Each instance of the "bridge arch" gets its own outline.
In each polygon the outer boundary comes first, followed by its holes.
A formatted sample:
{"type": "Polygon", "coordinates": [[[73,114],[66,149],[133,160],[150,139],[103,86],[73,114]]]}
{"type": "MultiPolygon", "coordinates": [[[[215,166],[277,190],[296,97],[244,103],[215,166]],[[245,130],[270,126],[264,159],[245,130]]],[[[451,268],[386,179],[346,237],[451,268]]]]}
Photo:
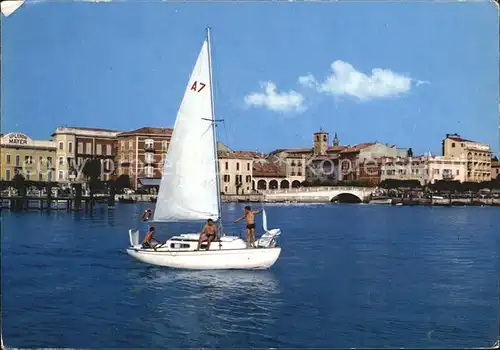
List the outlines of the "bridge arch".
{"type": "Polygon", "coordinates": [[[290,187],[290,183],[289,181],[285,179],[286,180],[282,180],[280,183],[280,189],[288,189],[290,187]]]}
{"type": "Polygon", "coordinates": [[[292,181],[291,187],[294,188],[299,188],[301,185],[300,181],[296,180],[292,181]]]}
{"type": "Polygon", "coordinates": [[[278,189],[278,181],[273,179],[273,181],[272,179],[269,183],[269,189],[278,189]]]}
{"type": "Polygon", "coordinates": [[[346,203],[359,203],[363,202],[363,199],[359,196],[357,194],[345,192],[343,192],[336,195],[330,200],[331,202],[346,203]]]}

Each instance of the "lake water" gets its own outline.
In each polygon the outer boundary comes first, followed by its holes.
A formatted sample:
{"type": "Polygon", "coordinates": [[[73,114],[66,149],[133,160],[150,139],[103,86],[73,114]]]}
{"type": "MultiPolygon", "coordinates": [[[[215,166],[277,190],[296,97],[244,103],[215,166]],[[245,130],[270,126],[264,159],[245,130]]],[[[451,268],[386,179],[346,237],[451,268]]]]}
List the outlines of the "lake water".
{"type": "MultiPolygon", "coordinates": [[[[218,271],[212,272],[182,271],[147,266],[133,260],[124,251],[128,243],[128,229],[138,227],[140,213],[148,204],[136,205],[118,204],[113,211],[98,207],[93,217],[78,213],[56,212],[2,213],[2,280],[3,338],[6,346],[17,347],[143,348],[158,347],[422,347],[429,348],[491,346],[497,338],[499,330],[500,209],[488,207],[400,207],[364,205],[266,205],[269,226],[282,228],[282,256],[270,271],[218,271]]],[[[224,204],[225,221],[230,222],[242,213],[243,204],[224,204]]],[[[226,226],[226,231],[243,233],[244,224],[226,226]]],[[[171,232],[182,227],[173,225],[165,228],[171,232]]],[[[169,233],[163,232],[158,237],[167,238],[169,233]]],[[[201,228],[197,224],[183,230],[201,228]]]]}

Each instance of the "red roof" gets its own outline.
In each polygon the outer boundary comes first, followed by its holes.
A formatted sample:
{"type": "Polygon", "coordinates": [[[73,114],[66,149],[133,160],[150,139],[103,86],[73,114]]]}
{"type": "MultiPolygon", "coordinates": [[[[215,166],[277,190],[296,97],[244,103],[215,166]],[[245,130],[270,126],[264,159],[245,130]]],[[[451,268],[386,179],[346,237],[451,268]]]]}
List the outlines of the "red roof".
{"type": "Polygon", "coordinates": [[[255,162],[253,165],[253,169],[252,176],[257,177],[286,177],[285,173],[284,173],[279,166],[273,163],[267,161],[264,161],[260,162],[255,162]]]}
{"type": "Polygon", "coordinates": [[[124,132],[118,134],[118,137],[126,136],[139,135],[143,135],[147,136],[152,135],[158,135],[171,136],[174,129],[170,128],[166,128],[148,127],[144,127],[135,130],[124,132]]]}

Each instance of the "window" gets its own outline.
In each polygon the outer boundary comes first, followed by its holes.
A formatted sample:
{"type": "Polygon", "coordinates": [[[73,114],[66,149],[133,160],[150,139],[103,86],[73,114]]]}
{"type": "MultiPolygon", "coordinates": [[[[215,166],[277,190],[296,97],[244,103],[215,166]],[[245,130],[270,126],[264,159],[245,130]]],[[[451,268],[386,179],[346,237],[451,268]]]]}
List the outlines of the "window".
{"type": "Polygon", "coordinates": [[[240,169],[240,165],[238,161],[236,164],[236,170],[239,171],[240,169]]]}
{"type": "Polygon", "coordinates": [[[25,164],[30,165],[33,163],[32,156],[25,156],[25,164]]]}
{"type": "Polygon", "coordinates": [[[325,141],[327,141],[327,136],[325,135],[323,135],[323,141],[327,142],[325,141]]]}
{"type": "Polygon", "coordinates": [[[228,162],[225,162],[225,170],[228,170],[228,162]]]}
{"type": "Polygon", "coordinates": [[[58,159],[58,163],[59,165],[63,165],[64,163],[64,158],[63,157],[59,157],[58,159]]]}
{"type": "Polygon", "coordinates": [[[250,171],[250,163],[247,163],[247,171],[250,171]]]}
{"type": "Polygon", "coordinates": [[[47,157],[47,165],[48,167],[52,167],[52,157],[47,157]]]}
{"type": "Polygon", "coordinates": [[[111,144],[107,144],[106,147],[106,155],[112,155],[112,151],[111,144]]]}
{"type": "Polygon", "coordinates": [[[9,181],[11,178],[11,173],[10,169],[6,169],[5,176],[6,174],[6,181],[9,181]]]}
{"type": "Polygon", "coordinates": [[[6,164],[11,164],[11,158],[10,154],[6,154],[6,164]]]}
{"type": "Polygon", "coordinates": [[[49,171],[47,175],[48,175],[47,180],[47,181],[51,182],[52,180],[52,171],[49,171]]]}
{"type": "Polygon", "coordinates": [[[168,141],[166,140],[162,140],[162,151],[167,151],[168,147],[168,141]]]}
{"type": "Polygon", "coordinates": [[[236,180],[236,184],[241,184],[242,182],[242,175],[236,175],[236,179],[234,180],[236,180]]]}
{"type": "Polygon", "coordinates": [[[102,144],[97,144],[96,147],[96,153],[97,155],[101,155],[102,153],[102,144]]]}
{"type": "Polygon", "coordinates": [[[78,153],[82,154],[83,152],[83,142],[78,142],[78,153]]]}
{"type": "Polygon", "coordinates": [[[63,171],[59,171],[58,174],[58,180],[62,180],[64,179],[64,175],[63,171]]]}
{"type": "Polygon", "coordinates": [[[223,181],[225,182],[229,182],[230,180],[230,175],[227,175],[227,174],[223,176],[223,181]]]}
{"type": "Polygon", "coordinates": [[[125,147],[125,142],[123,139],[120,143],[121,147],[121,149],[124,149],[125,147]]]}
{"type": "Polygon", "coordinates": [[[302,173],[300,169],[297,174],[298,176],[302,176],[302,173]]]}
{"type": "Polygon", "coordinates": [[[224,192],[227,192],[228,191],[228,187],[226,185],[224,192]]]}
{"type": "Polygon", "coordinates": [[[64,145],[64,142],[60,141],[59,144],[59,150],[63,150],[64,146],[63,148],[64,145]]]}
{"type": "Polygon", "coordinates": [[[150,150],[154,150],[154,140],[152,139],[146,139],[145,142],[145,149],[150,150]]]}
{"type": "Polygon", "coordinates": [[[456,175],[460,175],[460,172],[458,168],[456,171],[456,175]]]}
{"type": "Polygon", "coordinates": [[[42,181],[43,181],[43,173],[40,172],[38,175],[39,175],[39,179],[37,180],[42,181]]]}
{"type": "Polygon", "coordinates": [[[451,145],[452,148],[455,148],[455,144],[454,141],[451,145]]]}
{"type": "Polygon", "coordinates": [[[20,155],[16,155],[15,165],[18,166],[20,166],[20,155]]]}
{"type": "Polygon", "coordinates": [[[68,152],[71,153],[73,152],[73,142],[68,142],[68,152]]]}
{"type": "Polygon", "coordinates": [[[43,156],[39,156],[39,167],[40,169],[43,162],[43,156]]]}
{"type": "Polygon", "coordinates": [[[129,141],[129,149],[132,149],[133,147],[133,141],[131,138],[129,141]]]}
{"type": "Polygon", "coordinates": [[[86,145],[86,152],[84,153],[88,154],[92,154],[92,144],[91,142],[87,142],[86,145]]]}
{"type": "Polygon", "coordinates": [[[26,180],[30,180],[31,178],[31,171],[28,169],[27,168],[25,173],[26,175],[26,180]]]}
{"type": "Polygon", "coordinates": [[[249,183],[251,182],[251,177],[252,176],[248,175],[246,177],[246,182],[249,183]]]}

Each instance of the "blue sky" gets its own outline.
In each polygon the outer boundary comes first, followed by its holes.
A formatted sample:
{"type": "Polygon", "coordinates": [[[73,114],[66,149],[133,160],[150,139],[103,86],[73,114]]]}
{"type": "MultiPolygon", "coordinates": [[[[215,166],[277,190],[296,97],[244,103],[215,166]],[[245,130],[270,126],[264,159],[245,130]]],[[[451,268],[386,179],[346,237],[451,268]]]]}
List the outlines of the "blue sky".
{"type": "Polygon", "coordinates": [[[427,152],[440,153],[441,141],[445,134],[456,132],[464,137],[488,143],[499,153],[499,114],[498,13],[495,5],[488,3],[377,2],[301,3],[210,3],[151,2],[82,3],[27,0],[23,7],[2,21],[3,80],[2,85],[2,132],[25,132],[34,138],[45,139],[60,125],[98,127],[126,130],[147,126],[172,127],[188,79],[204,38],[204,30],[207,24],[213,28],[213,67],[217,117],[226,121],[218,127],[218,138],[234,149],[270,151],[276,148],[309,147],[312,142],[312,134],[321,127],[332,134],[337,131],[342,145],[376,141],[412,148],[417,153],[427,152]]]}

